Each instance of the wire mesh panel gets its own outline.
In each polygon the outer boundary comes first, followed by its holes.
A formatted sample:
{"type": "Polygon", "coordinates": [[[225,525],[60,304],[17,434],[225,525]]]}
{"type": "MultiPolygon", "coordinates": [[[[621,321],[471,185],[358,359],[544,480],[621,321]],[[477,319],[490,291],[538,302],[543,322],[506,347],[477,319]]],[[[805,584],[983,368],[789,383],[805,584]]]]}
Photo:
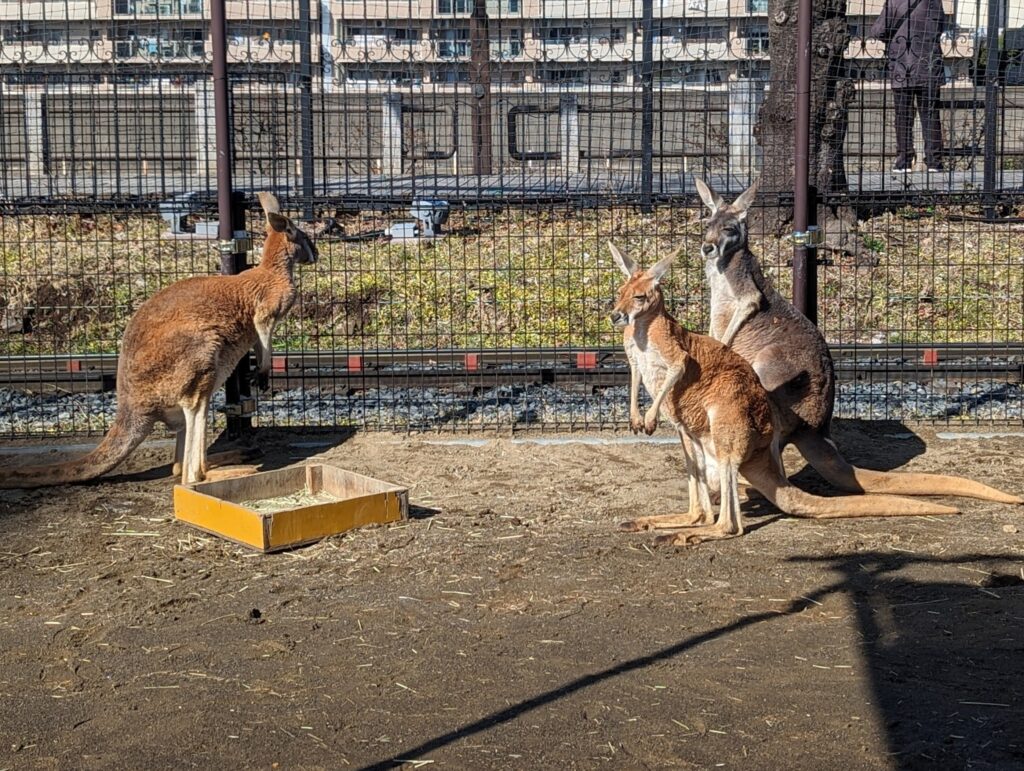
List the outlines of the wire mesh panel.
{"type": "Polygon", "coordinates": [[[839,82],[849,80],[855,87],[833,106],[848,115],[842,162],[846,176],[823,186],[818,214],[827,233],[821,277],[821,319],[828,339],[850,353],[842,363],[852,381],[841,394],[837,414],[861,417],[929,419],[1022,419],[1021,367],[1024,336],[1024,258],[1017,219],[1024,179],[1020,175],[1020,115],[1015,107],[1024,12],[1018,2],[859,1],[847,4],[848,43],[844,66],[829,74],[839,82]]]}
{"type": "MultiPolygon", "coordinates": [[[[609,239],[647,265],[683,245],[667,284],[671,309],[687,326],[707,330],[702,209],[692,180],[703,177],[730,200],[761,176],[761,192],[751,223],[751,246],[784,296],[792,291],[797,0],[480,0],[229,0],[226,4],[233,184],[253,201],[249,224],[258,261],[262,223],[251,194],[269,189],[318,237],[320,263],[296,270],[300,298],[277,335],[271,393],[259,396],[258,424],[416,429],[571,429],[625,424],[628,372],[606,310],[620,278],[609,257],[609,239]]],[[[818,249],[818,321],[837,357],[840,417],[1020,420],[1024,269],[1016,219],[1021,201],[1021,14],[1015,3],[920,1],[939,22],[933,64],[940,73],[925,115],[911,96],[911,129],[907,134],[907,94],[893,82],[889,60],[906,38],[874,27],[900,4],[876,0],[813,3],[810,147],[816,221],[825,237],[818,249]]],[[[103,429],[113,409],[114,358],[125,322],[145,298],[174,279],[217,270],[215,193],[217,160],[209,0],[39,0],[0,7],[0,214],[2,222],[0,430],[7,435],[103,429]]]]}

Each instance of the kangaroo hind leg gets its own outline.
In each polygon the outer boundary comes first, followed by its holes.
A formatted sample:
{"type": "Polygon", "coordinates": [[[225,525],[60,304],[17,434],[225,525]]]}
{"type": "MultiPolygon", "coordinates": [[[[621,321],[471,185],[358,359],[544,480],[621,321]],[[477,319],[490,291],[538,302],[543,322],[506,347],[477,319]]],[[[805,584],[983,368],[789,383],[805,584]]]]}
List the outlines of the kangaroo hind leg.
{"type": "Polygon", "coordinates": [[[717,521],[711,525],[690,528],[679,532],[662,536],[657,539],[658,543],[670,545],[694,545],[711,540],[722,540],[740,536],[744,533],[738,490],[738,482],[739,478],[738,465],[734,460],[727,458],[719,458],[720,493],[721,497],[720,509],[717,521]]]}

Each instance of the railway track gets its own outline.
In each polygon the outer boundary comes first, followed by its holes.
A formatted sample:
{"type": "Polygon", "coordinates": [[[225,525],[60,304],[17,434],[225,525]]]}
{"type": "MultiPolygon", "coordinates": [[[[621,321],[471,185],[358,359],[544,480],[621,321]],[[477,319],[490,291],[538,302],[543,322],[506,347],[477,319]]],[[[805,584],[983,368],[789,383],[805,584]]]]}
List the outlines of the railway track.
{"type": "MultiPolygon", "coordinates": [[[[508,349],[479,351],[449,350],[306,352],[275,357],[270,387],[275,390],[314,387],[324,390],[357,391],[380,388],[434,388],[470,390],[500,386],[559,385],[569,388],[592,389],[628,385],[628,366],[621,348],[574,348],[508,349]]],[[[989,380],[1024,383],[1024,343],[1001,344],[865,345],[833,345],[837,378],[844,382],[856,381],[879,382],[896,380],[932,383],[989,380]]],[[[0,357],[0,388],[79,393],[110,391],[116,387],[117,355],[110,354],[0,357]]]]}

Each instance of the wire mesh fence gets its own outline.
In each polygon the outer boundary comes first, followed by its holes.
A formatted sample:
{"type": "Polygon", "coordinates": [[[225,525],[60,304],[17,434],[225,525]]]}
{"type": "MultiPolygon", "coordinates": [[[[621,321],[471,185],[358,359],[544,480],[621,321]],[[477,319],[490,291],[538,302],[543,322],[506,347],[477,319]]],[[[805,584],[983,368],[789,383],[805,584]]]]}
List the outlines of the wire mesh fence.
{"type": "MultiPolygon", "coordinates": [[[[730,199],[761,176],[762,188],[751,230],[751,246],[784,296],[792,292],[795,0],[762,0],[490,0],[228,0],[225,48],[230,86],[229,115],[215,109],[210,0],[34,0],[0,7],[0,315],[0,431],[9,436],[103,430],[113,413],[116,355],[123,325],[143,300],[176,279],[218,270],[216,120],[229,120],[234,188],[247,194],[270,189],[318,236],[320,263],[297,273],[299,300],[277,335],[272,390],[257,401],[258,424],[416,429],[569,429],[624,425],[628,372],[606,310],[619,278],[606,247],[609,240],[648,264],[683,245],[667,285],[672,310],[688,327],[707,330],[708,300],[700,248],[704,216],[692,180],[703,177],[730,199]]],[[[1024,185],[1024,11],[1017,0],[915,4],[926,22],[902,33],[899,1],[814,3],[811,92],[811,180],[816,193],[818,322],[836,355],[839,417],[1019,422],[1024,414],[1024,246],[1020,227],[1024,185]],[[892,60],[911,50],[928,50],[929,82],[923,86],[894,77],[892,60]]],[[[248,220],[258,261],[262,227],[254,202],[248,220]]]]}

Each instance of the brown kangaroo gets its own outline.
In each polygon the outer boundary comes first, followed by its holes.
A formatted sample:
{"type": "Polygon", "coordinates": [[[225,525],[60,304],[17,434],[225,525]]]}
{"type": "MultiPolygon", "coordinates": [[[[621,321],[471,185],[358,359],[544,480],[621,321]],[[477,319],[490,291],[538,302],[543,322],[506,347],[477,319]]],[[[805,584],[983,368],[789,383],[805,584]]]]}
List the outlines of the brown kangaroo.
{"type": "Polygon", "coordinates": [[[751,364],[775,406],[782,447],[793,442],[806,460],[831,484],[846,492],[915,495],[955,495],[1016,504],[1024,503],[1024,499],[973,480],[944,475],[876,471],[854,467],[841,454],[831,436],[830,427],[834,409],[835,381],[833,361],[827,344],[819,329],[782,297],[765,276],[757,259],[749,249],[745,218],[756,194],[756,183],[729,205],[700,179],[694,179],[699,193],[711,213],[702,248],[711,297],[710,336],[729,346],[751,364]]]}
{"type": "Polygon", "coordinates": [[[645,272],[609,244],[616,262],[626,277],[610,319],[624,330],[624,344],[631,370],[630,423],[634,431],[654,432],[660,410],[676,428],[681,437],[689,475],[690,509],[686,514],[643,517],[620,524],[622,530],[635,531],[656,528],[687,528],[681,532],[663,536],[659,541],[680,545],[739,536],[744,533],[739,501],[738,482],[739,474],[783,511],[796,516],[816,518],[956,514],[956,509],[934,503],[883,495],[860,497],[823,498],[809,494],[790,484],[781,465],[779,435],[774,423],[774,407],[753,369],[742,357],[716,340],[684,329],[665,309],[663,292],[659,283],[675,255],[665,258],[645,272]],[[720,509],[716,521],[712,513],[706,468],[712,458],[720,470],[720,509]],[[638,411],[638,394],[641,381],[654,400],[644,417],[638,411]]]}
{"type": "Polygon", "coordinates": [[[12,469],[0,474],[0,488],[39,487],[84,481],[100,476],[118,466],[148,435],[159,420],[176,432],[175,475],[181,473],[184,485],[203,480],[207,474],[206,435],[208,408],[213,392],[220,388],[246,352],[255,346],[261,379],[265,378],[271,367],[271,337],[276,323],[290,310],[295,298],[293,264],[315,262],[318,256],[314,243],[288,218],[281,214],[277,199],[270,193],[258,194],[267,219],[267,232],[260,265],[237,275],[192,277],[168,286],[143,303],[126,326],[117,371],[117,412],[112,426],[98,446],[83,458],[61,463],[12,469]]]}

